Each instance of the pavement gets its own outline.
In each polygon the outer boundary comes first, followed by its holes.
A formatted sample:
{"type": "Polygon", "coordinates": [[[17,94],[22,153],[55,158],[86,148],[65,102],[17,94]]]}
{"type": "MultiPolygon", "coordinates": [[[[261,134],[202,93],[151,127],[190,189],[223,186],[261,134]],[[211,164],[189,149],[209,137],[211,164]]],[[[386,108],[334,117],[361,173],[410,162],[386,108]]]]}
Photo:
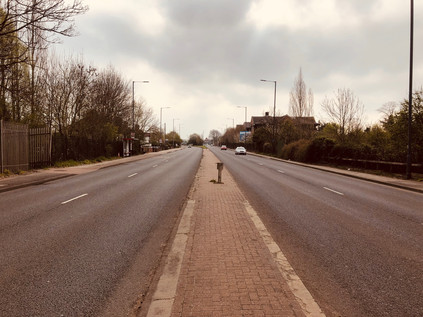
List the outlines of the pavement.
{"type": "Polygon", "coordinates": [[[221,184],[217,183],[217,159],[211,151],[203,150],[203,157],[178,230],[163,271],[151,300],[147,316],[173,317],[182,316],[296,316],[325,316],[319,308],[280,250],[230,174],[224,170],[221,184]]]}
{"type": "MultiPolygon", "coordinates": [[[[161,276],[157,278],[157,284],[143,306],[139,316],[158,317],[195,316],[325,316],[293,269],[228,171],[224,169],[221,184],[217,183],[217,159],[211,151],[203,150],[203,157],[172,245],[167,256],[161,276]]],[[[55,168],[39,171],[26,175],[0,179],[0,192],[77,174],[85,173],[109,166],[128,162],[166,153],[166,151],[95,164],[70,168],[55,168]]],[[[323,167],[325,170],[419,192],[423,192],[423,183],[414,181],[397,179],[323,167]]]]}

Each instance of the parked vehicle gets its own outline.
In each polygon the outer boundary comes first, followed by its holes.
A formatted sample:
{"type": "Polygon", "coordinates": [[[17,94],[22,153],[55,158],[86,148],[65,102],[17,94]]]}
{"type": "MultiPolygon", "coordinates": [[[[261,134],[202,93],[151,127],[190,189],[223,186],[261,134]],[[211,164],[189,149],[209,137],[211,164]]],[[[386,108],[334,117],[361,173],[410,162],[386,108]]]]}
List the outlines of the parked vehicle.
{"type": "Polygon", "coordinates": [[[243,147],[237,147],[235,150],[235,155],[246,155],[247,153],[246,154],[246,149],[243,147]]]}
{"type": "Polygon", "coordinates": [[[221,148],[221,150],[227,150],[227,146],[226,145],[222,145],[221,148]]]}

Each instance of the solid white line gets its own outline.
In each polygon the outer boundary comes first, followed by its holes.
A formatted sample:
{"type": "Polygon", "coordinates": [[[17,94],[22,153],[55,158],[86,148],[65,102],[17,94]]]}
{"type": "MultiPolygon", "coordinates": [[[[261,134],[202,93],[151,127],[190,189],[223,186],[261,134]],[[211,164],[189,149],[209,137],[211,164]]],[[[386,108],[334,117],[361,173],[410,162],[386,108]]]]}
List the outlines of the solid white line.
{"type": "Polygon", "coordinates": [[[276,170],[280,173],[285,174],[285,172],[281,170],[276,170]]]}
{"type": "Polygon", "coordinates": [[[159,167],[158,166],[158,165],[154,165],[153,168],[159,167]]]}
{"type": "Polygon", "coordinates": [[[340,192],[334,190],[326,187],[322,187],[325,189],[334,193],[339,194],[337,195],[342,195],[343,197],[344,194],[340,192]]]}
{"type": "Polygon", "coordinates": [[[139,173],[135,173],[130,175],[127,177],[130,178],[135,176],[139,173]]]}
{"type": "Polygon", "coordinates": [[[325,316],[321,309],[303,283],[296,273],[279,247],[272,237],[263,223],[257,213],[249,203],[247,200],[244,203],[246,210],[250,216],[251,219],[258,230],[263,240],[277,265],[279,270],[286,281],[289,287],[306,316],[321,317],[325,316]]]}
{"type": "Polygon", "coordinates": [[[261,163],[258,163],[258,165],[263,166],[265,164],[261,163]]]}
{"type": "Polygon", "coordinates": [[[86,193],[68,200],[61,203],[62,205],[65,204],[66,204],[73,201],[88,195],[87,193],[86,193]]]}

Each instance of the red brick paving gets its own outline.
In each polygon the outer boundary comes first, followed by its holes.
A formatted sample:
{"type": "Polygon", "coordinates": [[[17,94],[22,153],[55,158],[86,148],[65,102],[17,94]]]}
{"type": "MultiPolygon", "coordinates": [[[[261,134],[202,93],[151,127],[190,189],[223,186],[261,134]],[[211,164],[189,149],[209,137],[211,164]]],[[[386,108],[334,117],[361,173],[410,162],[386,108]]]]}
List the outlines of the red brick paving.
{"type": "Polygon", "coordinates": [[[215,184],[209,181],[217,178],[216,164],[219,160],[208,150],[204,150],[204,154],[200,167],[192,199],[195,200],[194,213],[176,294],[171,316],[226,316],[230,317],[243,316],[304,316],[303,312],[293,296],[254,224],[245,209],[244,202],[245,198],[228,172],[224,169],[222,178],[223,184],[215,184]]]}

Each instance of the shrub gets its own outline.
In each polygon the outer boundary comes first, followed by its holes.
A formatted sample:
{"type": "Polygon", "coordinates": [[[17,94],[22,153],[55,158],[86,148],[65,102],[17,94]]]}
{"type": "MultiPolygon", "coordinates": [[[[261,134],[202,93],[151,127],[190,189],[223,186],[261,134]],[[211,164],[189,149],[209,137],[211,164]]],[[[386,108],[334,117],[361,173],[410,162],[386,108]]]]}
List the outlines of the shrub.
{"type": "Polygon", "coordinates": [[[330,156],[332,155],[332,151],[335,145],[335,141],[332,139],[324,137],[319,137],[314,139],[313,139],[309,145],[307,153],[307,161],[311,162],[315,162],[324,161],[330,156]]]}
{"type": "Polygon", "coordinates": [[[301,162],[305,162],[307,161],[308,153],[308,148],[310,144],[310,142],[311,141],[302,139],[297,141],[286,145],[282,148],[281,154],[281,158],[286,159],[293,160],[301,162]]]}

